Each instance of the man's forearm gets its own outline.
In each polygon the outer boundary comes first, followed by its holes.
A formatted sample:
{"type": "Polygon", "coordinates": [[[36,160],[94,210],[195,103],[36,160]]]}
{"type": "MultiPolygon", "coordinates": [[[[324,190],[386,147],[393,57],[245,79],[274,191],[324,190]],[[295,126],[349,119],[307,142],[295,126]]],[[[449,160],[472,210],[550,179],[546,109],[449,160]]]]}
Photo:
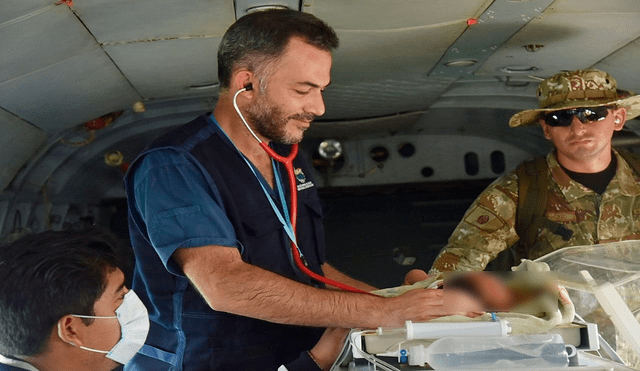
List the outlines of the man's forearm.
{"type": "Polygon", "coordinates": [[[442,306],[441,290],[421,290],[395,298],[385,298],[368,295],[321,289],[305,285],[242,261],[236,249],[217,246],[207,246],[194,248],[176,250],[175,259],[211,307],[217,310],[278,323],[321,327],[366,328],[374,328],[380,326],[402,326],[406,320],[428,320],[444,314],[442,306]]]}
{"type": "Polygon", "coordinates": [[[217,310],[278,323],[324,327],[371,327],[380,321],[374,318],[362,318],[381,312],[383,298],[379,298],[362,294],[356,294],[320,289],[303,284],[242,261],[236,249],[232,248],[206,246],[197,248],[181,249],[176,252],[176,260],[182,265],[183,270],[213,309],[217,310]]]}

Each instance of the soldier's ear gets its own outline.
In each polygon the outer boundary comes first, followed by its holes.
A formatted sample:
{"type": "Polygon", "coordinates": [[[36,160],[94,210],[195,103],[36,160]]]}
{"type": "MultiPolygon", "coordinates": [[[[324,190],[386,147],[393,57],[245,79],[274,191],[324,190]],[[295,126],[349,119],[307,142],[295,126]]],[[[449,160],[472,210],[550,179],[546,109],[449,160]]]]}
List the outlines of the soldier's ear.
{"type": "Polygon", "coordinates": [[[548,140],[551,140],[551,137],[549,133],[549,126],[547,125],[546,124],[543,119],[539,119],[539,122],[541,126],[541,128],[543,132],[544,137],[548,140]]]}
{"type": "Polygon", "coordinates": [[[611,109],[613,118],[614,126],[614,130],[616,131],[620,131],[624,127],[626,120],[627,113],[626,108],[621,107],[617,108],[611,109]]]}

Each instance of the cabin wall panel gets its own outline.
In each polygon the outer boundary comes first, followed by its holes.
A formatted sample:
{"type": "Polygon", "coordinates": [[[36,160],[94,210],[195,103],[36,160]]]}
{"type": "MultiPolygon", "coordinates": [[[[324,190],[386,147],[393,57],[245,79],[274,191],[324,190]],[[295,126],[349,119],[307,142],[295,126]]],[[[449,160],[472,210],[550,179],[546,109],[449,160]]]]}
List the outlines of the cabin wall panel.
{"type": "Polygon", "coordinates": [[[10,183],[23,165],[30,159],[33,154],[44,142],[46,138],[46,133],[24,121],[5,111],[0,108],[0,131],[2,134],[0,137],[0,192],[8,187],[10,183]]]}

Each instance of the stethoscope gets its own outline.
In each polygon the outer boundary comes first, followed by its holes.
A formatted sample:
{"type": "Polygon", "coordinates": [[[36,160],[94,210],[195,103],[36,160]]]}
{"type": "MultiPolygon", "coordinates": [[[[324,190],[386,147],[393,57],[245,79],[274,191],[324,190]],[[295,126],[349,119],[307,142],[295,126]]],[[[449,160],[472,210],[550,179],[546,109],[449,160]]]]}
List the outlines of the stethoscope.
{"type": "MultiPolygon", "coordinates": [[[[298,153],[298,144],[293,144],[289,155],[285,157],[278,154],[258,137],[250,127],[243,116],[237,104],[237,98],[239,94],[245,91],[253,90],[252,84],[249,84],[242,89],[236,92],[233,98],[233,104],[236,111],[245,126],[260,145],[271,158],[283,164],[287,172],[291,198],[291,202],[289,214],[281,217],[279,210],[275,205],[266,191],[265,192],[269,201],[288,234],[291,241],[291,251],[296,267],[306,275],[315,280],[338,288],[345,291],[369,294],[369,293],[351,286],[328,278],[317,274],[309,269],[303,254],[297,245],[297,228],[296,230],[298,205],[297,200],[298,193],[295,174],[294,172],[293,161],[298,153]]],[[[280,180],[276,172],[274,172],[281,199],[286,210],[286,202],[280,184],[280,180]]],[[[249,164],[250,167],[253,171],[253,167],[249,164]]]]}

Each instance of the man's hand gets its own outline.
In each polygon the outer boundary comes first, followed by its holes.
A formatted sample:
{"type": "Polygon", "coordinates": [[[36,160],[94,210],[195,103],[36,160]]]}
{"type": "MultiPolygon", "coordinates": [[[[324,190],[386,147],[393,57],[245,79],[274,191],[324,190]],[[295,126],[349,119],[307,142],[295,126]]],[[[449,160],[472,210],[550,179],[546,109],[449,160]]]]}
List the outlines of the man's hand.
{"type": "Polygon", "coordinates": [[[404,326],[405,321],[425,321],[441,316],[455,314],[443,309],[442,290],[430,289],[416,289],[395,298],[387,298],[316,288],[297,282],[250,264],[243,262],[237,249],[223,246],[205,246],[201,247],[178,249],[174,254],[174,259],[205,299],[212,309],[216,310],[282,324],[322,327],[330,326],[348,328],[376,328],[382,326],[404,326]]]}
{"type": "Polygon", "coordinates": [[[337,358],[339,356],[344,344],[346,337],[350,331],[349,329],[335,328],[327,328],[315,346],[309,352],[314,361],[325,371],[329,370],[337,358]]]}
{"type": "Polygon", "coordinates": [[[396,327],[403,326],[407,320],[418,322],[428,321],[442,316],[459,315],[463,315],[469,317],[476,317],[481,315],[485,312],[481,312],[462,310],[462,311],[455,308],[445,308],[443,298],[444,290],[436,289],[414,289],[396,297],[387,299],[392,301],[390,314],[388,317],[388,323],[382,324],[380,326],[396,327]]]}

